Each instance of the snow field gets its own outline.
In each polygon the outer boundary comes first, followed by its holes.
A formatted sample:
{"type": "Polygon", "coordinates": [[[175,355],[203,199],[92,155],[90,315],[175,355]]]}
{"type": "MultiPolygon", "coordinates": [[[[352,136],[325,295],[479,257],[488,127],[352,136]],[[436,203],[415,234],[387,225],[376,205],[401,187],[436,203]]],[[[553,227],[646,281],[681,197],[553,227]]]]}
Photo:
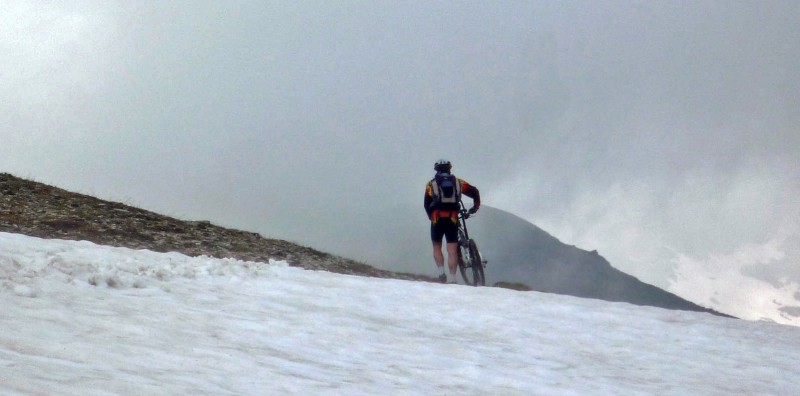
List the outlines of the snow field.
{"type": "Polygon", "coordinates": [[[83,242],[57,241],[0,233],[0,390],[0,394],[119,395],[158,394],[229,395],[320,394],[372,395],[376,394],[633,395],[668,395],[793,394],[799,371],[800,328],[722,318],[706,314],[658,309],[538,293],[358,277],[295,269],[282,262],[258,263],[113,248],[83,242]]]}

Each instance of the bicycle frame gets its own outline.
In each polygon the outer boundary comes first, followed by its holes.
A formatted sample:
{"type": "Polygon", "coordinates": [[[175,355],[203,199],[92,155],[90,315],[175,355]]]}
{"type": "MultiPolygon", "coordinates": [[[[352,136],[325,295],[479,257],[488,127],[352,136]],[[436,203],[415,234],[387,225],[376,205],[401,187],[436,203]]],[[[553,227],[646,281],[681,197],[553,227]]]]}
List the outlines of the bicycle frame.
{"type": "MultiPolygon", "coordinates": [[[[466,221],[470,216],[470,215],[467,209],[465,209],[463,202],[459,201],[460,207],[458,219],[459,224],[458,225],[459,228],[463,229],[466,240],[469,240],[469,235],[468,230],[466,225],[466,221]]],[[[460,244],[463,241],[459,241],[460,244]]]]}

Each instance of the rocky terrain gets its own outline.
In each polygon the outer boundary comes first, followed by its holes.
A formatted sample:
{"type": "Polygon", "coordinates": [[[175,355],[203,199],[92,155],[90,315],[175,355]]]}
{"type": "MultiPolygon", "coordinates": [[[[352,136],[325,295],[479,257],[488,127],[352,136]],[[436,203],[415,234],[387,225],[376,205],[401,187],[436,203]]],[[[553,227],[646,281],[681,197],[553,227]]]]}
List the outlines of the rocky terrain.
{"type": "Polygon", "coordinates": [[[292,265],[313,270],[322,270],[340,273],[376,277],[432,281],[429,277],[381,270],[363,263],[329,254],[282,240],[265,238],[255,233],[221,227],[206,221],[186,221],[162,215],[116,202],[105,201],[91,196],[72,192],[44,184],[16,177],[6,173],[0,173],[0,232],[18,233],[42,238],[90,241],[99,244],[164,252],[173,251],[192,256],[204,255],[221,258],[233,258],[252,261],[285,260],[292,265]]]}

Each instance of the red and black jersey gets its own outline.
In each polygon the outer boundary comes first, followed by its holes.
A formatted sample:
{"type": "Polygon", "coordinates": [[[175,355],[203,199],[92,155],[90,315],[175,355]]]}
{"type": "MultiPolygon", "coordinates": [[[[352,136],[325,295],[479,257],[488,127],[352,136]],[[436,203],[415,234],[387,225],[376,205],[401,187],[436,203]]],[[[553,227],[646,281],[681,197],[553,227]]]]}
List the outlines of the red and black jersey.
{"type": "MultiPolygon", "coordinates": [[[[438,206],[434,205],[435,199],[433,189],[433,184],[434,180],[430,180],[427,184],[425,189],[424,206],[429,219],[434,223],[443,218],[450,218],[454,223],[457,222],[459,207],[458,203],[452,204],[441,204],[438,206]]],[[[460,192],[473,200],[473,205],[476,209],[480,207],[480,196],[479,191],[476,187],[461,179],[457,179],[460,187],[460,192]]]]}

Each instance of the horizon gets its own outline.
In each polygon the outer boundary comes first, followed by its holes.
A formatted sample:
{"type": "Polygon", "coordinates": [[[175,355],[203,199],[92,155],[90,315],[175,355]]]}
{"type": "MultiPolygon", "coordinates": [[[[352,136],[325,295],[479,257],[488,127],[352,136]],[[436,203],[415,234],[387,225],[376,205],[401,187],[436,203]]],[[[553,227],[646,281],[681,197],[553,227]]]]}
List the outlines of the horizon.
{"type": "MultiPolygon", "coordinates": [[[[597,274],[596,281],[606,286],[598,288],[570,281],[563,275],[582,268],[573,266],[584,260],[570,254],[574,262],[564,260],[563,256],[540,253],[564,249],[581,251],[600,260],[591,265],[608,266],[609,262],[596,251],[590,252],[574,246],[568,246],[534,224],[501,209],[489,208],[494,215],[480,216],[477,224],[473,219],[471,227],[477,236],[484,258],[489,260],[487,279],[493,282],[518,282],[537,291],[610,301],[623,301],[634,304],[665,308],[695,310],[700,307],[749,321],[768,320],[778,323],[798,326],[798,295],[800,288],[791,284],[774,285],[736,273],[735,269],[727,268],[722,272],[708,271],[703,274],[685,270],[677,272],[680,281],[662,290],[684,302],[691,302],[686,305],[651,291],[645,297],[639,284],[625,283],[627,292],[620,292],[621,284],[611,268],[597,274]],[[505,234],[489,225],[498,221],[507,226],[516,225],[505,234]],[[543,269],[555,263],[564,268],[553,273],[543,269]],[[538,276],[550,277],[552,283],[536,284],[538,276]],[[516,246],[524,252],[510,253],[509,246],[516,246]],[[492,233],[501,240],[495,241],[486,237],[492,233]],[[508,246],[506,239],[517,241],[508,246]],[[541,233],[545,233],[547,242],[543,242],[541,233]],[[538,270],[545,271],[531,277],[538,270]],[[734,290],[728,285],[736,285],[734,290]]],[[[117,208],[118,204],[90,195],[73,202],[70,198],[75,192],[48,185],[43,190],[37,186],[40,182],[23,179],[23,191],[35,192],[35,196],[17,193],[14,198],[3,200],[18,210],[21,202],[34,203],[35,211],[12,212],[10,219],[19,218],[18,223],[6,231],[59,239],[89,240],[95,243],[139,249],[169,250],[192,255],[208,255],[220,258],[267,257],[274,259],[276,255],[264,255],[273,248],[261,246],[251,240],[245,244],[256,250],[246,253],[237,249],[218,251],[186,249],[187,244],[209,246],[215,245],[232,246],[237,244],[223,235],[215,243],[205,244],[216,238],[201,227],[201,235],[185,229],[179,233],[184,242],[174,241],[164,229],[173,229],[174,225],[137,223],[136,229],[127,229],[131,225],[123,217],[105,212],[95,212],[87,207],[83,200],[98,201],[112,204],[89,205],[93,208],[117,208]],[[71,208],[79,208],[87,221],[78,233],[61,233],[60,229],[44,231],[36,226],[39,217],[52,220],[63,216],[62,208],[74,215],[71,208]],[[104,229],[116,230],[120,226],[128,231],[122,234],[112,233],[111,240],[92,233],[104,229]],[[131,240],[120,240],[114,235],[139,235],[131,240]],[[50,189],[62,190],[64,195],[49,193],[50,189]],[[150,243],[153,239],[163,242],[150,243]]],[[[377,251],[389,252],[395,260],[379,256],[350,256],[335,250],[327,250],[324,246],[341,246],[342,243],[302,245],[319,251],[364,263],[374,268],[392,271],[396,277],[405,279],[403,275],[418,275],[433,278],[433,274],[393,265],[401,256],[409,256],[407,250],[416,246],[406,239],[403,246],[385,247],[377,251]]],[[[174,219],[191,228],[193,223],[204,223],[203,219],[174,219]]],[[[251,231],[221,226],[227,230],[244,231],[240,237],[252,238],[251,231]]],[[[382,276],[369,272],[347,270],[346,273],[368,276],[382,276]]],[[[327,267],[323,264],[319,269],[339,272],[348,267],[327,267]]],[[[386,235],[391,240],[404,239],[396,230],[386,235]]],[[[135,213],[144,209],[128,204],[120,203],[135,213]]],[[[336,234],[327,234],[330,238],[342,241],[336,234]]],[[[165,215],[149,211],[158,219],[165,215]]],[[[286,257],[287,252],[282,250],[278,258],[286,257]]],[[[71,225],[70,216],[61,219],[71,225]]],[[[400,232],[409,225],[400,225],[400,232]]],[[[357,233],[348,238],[360,237],[357,233]]],[[[265,237],[256,233],[257,238],[265,237]]]]}

